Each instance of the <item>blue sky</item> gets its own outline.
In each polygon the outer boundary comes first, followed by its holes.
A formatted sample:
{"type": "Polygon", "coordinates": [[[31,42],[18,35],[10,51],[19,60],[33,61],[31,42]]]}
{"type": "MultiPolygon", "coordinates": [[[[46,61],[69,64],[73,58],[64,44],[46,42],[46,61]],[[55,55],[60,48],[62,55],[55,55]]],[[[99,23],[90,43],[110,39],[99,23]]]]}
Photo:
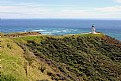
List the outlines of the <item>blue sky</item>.
{"type": "Polygon", "coordinates": [[[69,18],[86,19],[121,19],[121,0],[0,0],[0,17],[3,18],[36,18],[69,18]]]}

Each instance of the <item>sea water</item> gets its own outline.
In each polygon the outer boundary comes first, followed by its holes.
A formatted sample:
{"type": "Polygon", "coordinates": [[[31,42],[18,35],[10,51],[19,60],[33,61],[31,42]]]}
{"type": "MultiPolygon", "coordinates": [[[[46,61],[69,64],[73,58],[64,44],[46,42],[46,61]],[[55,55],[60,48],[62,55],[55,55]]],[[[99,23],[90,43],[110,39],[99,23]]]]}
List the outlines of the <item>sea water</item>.
{"type": "Polygon", "coordinates": [[[110,36],[119,40],[121,40],[121,20],[102,20],[94,19],[96,20],[86,19],[1,19],[0,22],[0,32],[8,33],[13,32],[20,32],[31,31],[35,31],[39,32],[43,34],[54,35],[58,35],[73,34],[86,33],[91,32],[91,28],[92,24],[95,24],[95,27],[97,32],[101,32],[105,34],[110,36]]]}

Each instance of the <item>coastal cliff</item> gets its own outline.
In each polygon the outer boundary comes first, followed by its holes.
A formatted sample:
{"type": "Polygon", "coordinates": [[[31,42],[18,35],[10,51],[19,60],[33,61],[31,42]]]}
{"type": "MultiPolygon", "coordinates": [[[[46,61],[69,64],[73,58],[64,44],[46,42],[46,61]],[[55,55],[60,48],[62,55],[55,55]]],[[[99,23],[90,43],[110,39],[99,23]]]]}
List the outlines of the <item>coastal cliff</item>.
{"type": "Polygon", "coordinates": [[[119,41],[109,36],[102,34],[77,34],[75,35],[55,36],[42,35],[34,36],[28,36],[12,38],[2,37],[1,36],[0,41],[1,47],[0,45],[1,63],[1,81],[120,81],[121,79],[121,41],[119,41]]]}

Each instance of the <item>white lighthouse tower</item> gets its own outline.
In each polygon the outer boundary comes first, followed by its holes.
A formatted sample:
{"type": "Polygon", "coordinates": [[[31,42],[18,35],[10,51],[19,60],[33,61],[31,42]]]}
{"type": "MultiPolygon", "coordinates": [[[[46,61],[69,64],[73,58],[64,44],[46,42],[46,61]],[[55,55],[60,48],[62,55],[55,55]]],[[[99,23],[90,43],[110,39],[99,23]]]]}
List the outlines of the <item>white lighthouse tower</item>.
{"type": "Polygon", "coordinates": [[[92,26],[92,32],[90,33],[95,34],[96,34],[96,31],[94,23],[92,26]]]}

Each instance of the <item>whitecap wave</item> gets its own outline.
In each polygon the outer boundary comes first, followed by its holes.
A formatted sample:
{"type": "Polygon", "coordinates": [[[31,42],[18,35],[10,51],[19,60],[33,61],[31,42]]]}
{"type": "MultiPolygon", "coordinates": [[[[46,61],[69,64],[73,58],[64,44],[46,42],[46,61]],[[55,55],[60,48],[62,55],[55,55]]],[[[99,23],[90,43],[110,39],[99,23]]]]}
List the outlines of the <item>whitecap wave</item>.
{"type": "Polygon", "coordinates": [[[46,34],[53,35],[52,32],[48,32],[50,31],[46,32],[42,32],[42,34],[46,34]]]}
{"type": "Polygon", "coordinates": [[[37,29],[39,30],[31,30],[37,32],[43,32],[47,30],[37,29]]]}
{"type": "Polygon", "coordinates": [[[59,30],[54,30],[51,32],[55,33],[59,33],[63,31],[59,30]]]}

